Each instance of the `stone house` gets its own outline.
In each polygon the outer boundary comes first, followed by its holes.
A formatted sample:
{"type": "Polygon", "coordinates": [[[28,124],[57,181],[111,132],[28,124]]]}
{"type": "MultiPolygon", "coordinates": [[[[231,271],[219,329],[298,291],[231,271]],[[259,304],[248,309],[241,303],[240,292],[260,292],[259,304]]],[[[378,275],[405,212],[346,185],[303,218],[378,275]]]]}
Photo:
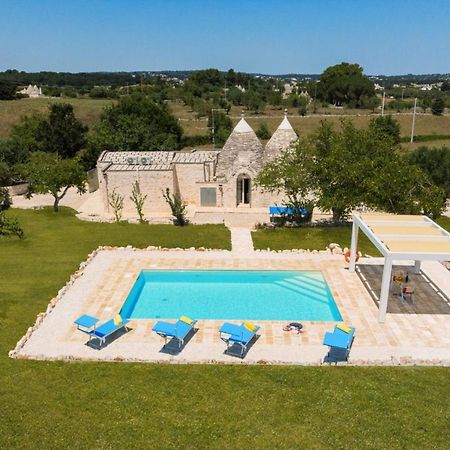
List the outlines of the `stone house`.
{"type": "Polygon", "coordinates": [[[170,210],[162,194],[163,190],[169,188],[171,192],[179,192],[188,206],[188,215],[191,221],[199,223],[224,221],[232,215],[250,215],[257,220],[265,220],[268,213],[268,205],[281,204],[282,196],[265,192],[254,185],[254,179],[265,163],[275,157],[297,140],[297,136],[286,115],[278,128],[264,147],[246,120],[242,117],[230,135],[222,149],[216,149],[184,151],[164,151],[132,152],[106,151],[101,154],[97,163],[98,180],[105,213],[111,213],[108,198],[114,190],[124,198],[124,216],[136,215],[135,208],[130,198],[133,182],[138,181],[141,192],[147,195],[144,211],[147,218],[154,221],[170,217],[170,210]]]}
{"type": "Polygon", "coordinates": [[[19,91],[21,94],[28,95],[28,97],[32,98],[36,98],[44,96],[43,95],[42,90],[39,86],[39,89],[36,85],[32,86],[30,83],[27,87],[19,91]]]}

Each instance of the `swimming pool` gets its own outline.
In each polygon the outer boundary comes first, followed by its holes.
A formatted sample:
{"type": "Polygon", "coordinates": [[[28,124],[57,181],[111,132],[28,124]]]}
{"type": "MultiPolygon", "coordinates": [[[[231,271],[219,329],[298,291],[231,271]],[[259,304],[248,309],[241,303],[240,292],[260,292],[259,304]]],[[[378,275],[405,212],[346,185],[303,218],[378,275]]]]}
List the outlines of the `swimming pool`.
{"type": "Polygon", "coordinates": [[[134,319],[175,319],[185,314],[195,319],[226,320],[341,321],[342,317],[322,273],[318,271],[239,271],[143,270],[139,275],[123,305],[121,312],[122,317],[134,319]]]}

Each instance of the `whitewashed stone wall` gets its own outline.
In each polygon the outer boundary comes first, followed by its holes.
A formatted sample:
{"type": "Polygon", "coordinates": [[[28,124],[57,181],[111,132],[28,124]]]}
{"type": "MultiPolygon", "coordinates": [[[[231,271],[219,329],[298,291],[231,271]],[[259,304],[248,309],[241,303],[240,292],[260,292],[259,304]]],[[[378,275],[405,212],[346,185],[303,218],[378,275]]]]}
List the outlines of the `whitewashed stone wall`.
{"type": "MultiPolygon", "coordinates": [[[[139,171],[139,183],[142,194],[147,194],[147,199],[144,206],[144,211],[148,213],[156,212],[161,213],[166,213],[170,216],[170,210],[161,192],[167,188],[169,188],[173,194],[175,188],[174,183],[173,170],[167,170],[165,171],[139,171]]],[[[124,197],[124,213],[130,213],[135,212],[135,207],[130,198],[133,184],[137,179],[137,173],[130,171],[112,171],[107,173],[107,189],[103,188],[105,192],[105,198],[107,194],[106,191],[110,194],[114,189],[124,197]]],[[[108,212],[111,209],[107,203],[108,212]]]]}
{"type": "Polygon", "coordinates": [[[190,205],[200,206],[200,188],[198,183],[205,181],[204,170],[203,164],[176,164],[174,168],[174,176],[176,177],[176,181],[175,181],[183,200],[190,205]]]}

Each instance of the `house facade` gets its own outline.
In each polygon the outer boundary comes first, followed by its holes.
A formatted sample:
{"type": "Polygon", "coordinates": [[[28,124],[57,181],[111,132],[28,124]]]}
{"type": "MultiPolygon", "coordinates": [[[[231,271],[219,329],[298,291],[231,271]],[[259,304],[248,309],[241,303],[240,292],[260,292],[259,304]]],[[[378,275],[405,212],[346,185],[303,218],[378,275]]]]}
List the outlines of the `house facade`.
{"type": "Polygon", "coordinates": [[[275,203],[281,204],[282,196],[265,192],[255,186],[254,180],[265,163],[273,159],[297,140],[297,136],[286,115],[279,127],[264,147],[246,120],[242,117],[232,132],[222,149],[195,150],[189,151],[112,152],[108,151],[101,154],[97,163],[97,174],[105,213],[112,213],[108,200],[114,191],[124,198],[124,215],[133,215],[135,208],[130,198],[134,182],[138,181],[141,193],[148,195],[143,209],[147,218],[170,216],[170,210],[162,194],[168,187],[172,193],[179,192],[182,198],[188,205],[188,215],[192,218],[213,214],[220,221],[220,213],[247,213],[267,211],[267,207],[275,203]]]}
{"type": "Polygon", "coordinates": [[[42,90],[41,88],[36,86],[37,85],[32,86],[30,83],[27,87],[19,91],[22,94],[26,95],[31,98],[38,98],[43,96],[42,90]]]}

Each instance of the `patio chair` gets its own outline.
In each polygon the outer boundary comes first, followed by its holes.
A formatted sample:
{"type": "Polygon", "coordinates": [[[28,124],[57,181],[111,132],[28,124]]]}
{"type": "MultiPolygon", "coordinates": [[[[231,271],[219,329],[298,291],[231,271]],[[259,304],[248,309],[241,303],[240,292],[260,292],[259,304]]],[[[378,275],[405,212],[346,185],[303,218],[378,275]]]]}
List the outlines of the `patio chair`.
{"type": "Polygon", "coordinates": [[[173,323],[163,321],[159,321],[153,326],[152,331],[156,333],[160,336],[164,338],[165,342],[163,347],[166,346],[169,339],[174,339],[178,341],[178,347],[180,348],[184,345],[184,341],[188,334],[193,330],[195,325],[197,321],[184,316],[182,316],[177,322],[173,323]]]}
{"type": "Polygon", "coordinates": [[[348,360],[351,348],[353,344],[355,332],[355,327],[348,327],[344,325],[337,325],[333,331],[334,332],[326,332],[324,337],[323,344],[329,347],[329,350],[325,358],[326,362],[335,363],[348,360]]]}
{"type": "Polygon", "coordinates": [[[231,346],[236,345],[240,346],[240,355],[242,358],[245,353],[250,342],[255,338],[260,327],[249,322],[244,322],[239,325],[228,323],[224,323],[219,330],[220,338],[223,341],[228,345],[226,350],[228,353],[231,346]]]}
{"type": "Polygon", "coordinates": [[[122,319],[118,313],[114,318],[104,323],[97,328],[96,324],[99,320],[96,318],[91,316],[85,315],[80,316],[74,323],[77,325],[77,329],[89,335],[89,343],[92,338],[97,338],[100,344],[100,348],[105,343],[107,338],[114,333],[119,330],[123,328],[128,331],[126,324],[130,321],[127,319],[122,319]]]}

